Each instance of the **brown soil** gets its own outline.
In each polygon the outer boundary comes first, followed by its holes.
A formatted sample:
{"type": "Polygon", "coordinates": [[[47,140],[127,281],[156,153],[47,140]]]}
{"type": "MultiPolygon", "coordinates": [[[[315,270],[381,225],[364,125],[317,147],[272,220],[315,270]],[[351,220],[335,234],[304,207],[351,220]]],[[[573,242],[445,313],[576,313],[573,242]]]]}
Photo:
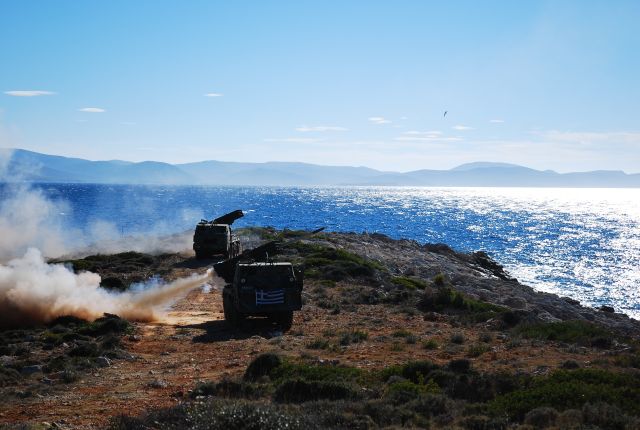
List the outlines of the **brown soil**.
{"type": "MultiPolygon", "coordinates": [[[[79,381],[69,384],[53,381],[52,389],[46,394],[21,399],[8,395],[0,404],[0,423],[56,423],[64,428],[101,428],[113,416],[121,414],[137,415],[150,408],[169,406],[183,401],[197,381],[240,376],[251,360],[260,353],[272,351],[298,359],[313,360],[335,360],[342,364],[366,368],[379,368],[393,364],[422,359],[443,363],[455,358],[467,358],[470,345],[482,344],[478,337],[485,329],[480,326],[469,328],[459,327],[456,321],[443,315],[428,322],[422,313],[407,315],[388,305],[361,305],[335,315],[329,310],[309,305],[296,314],[293,328],[282,336],[261,320],[250,320],[243,330],[231,330],[223,320],[221,294],[222,281],[218,279],[208,293],[199,287],[174,304],[163,321],[135,324],[135,334],[125,338],[126,350],[135,357],[130,360],[115,360],[112,365],[83,375],[79,381]],[[345,346],[340,345],[340,334],[355,330],[367,332],[367,340],[345,346]],[[319,339],[327,340],[330,347],[320,350],[307,348],[308,344],[319,339]],[[465,339],[462,345],[451,343],[450,338],[455,333],[462,333],[465,339]],[[434,338],[439,346],[435,349],[425,349],[424,341],[434,338]]],[[[525,341],[518,345],[503,339],[500,332],[492,331],[488,351],[471,360],[476,369],[495,371],[501,369],[539,374],[555,369],[566,360],[574,360],[586,368],[595,360],[605,359],[602,351],[525,341]]],[[[203,269],[183,267],[180,275],[203,269]]],[[[40,384],[34,375],[28,382],[40,384]]],[[[315,288],[311,280],[306,285],[307,289],[315,288]]]]}

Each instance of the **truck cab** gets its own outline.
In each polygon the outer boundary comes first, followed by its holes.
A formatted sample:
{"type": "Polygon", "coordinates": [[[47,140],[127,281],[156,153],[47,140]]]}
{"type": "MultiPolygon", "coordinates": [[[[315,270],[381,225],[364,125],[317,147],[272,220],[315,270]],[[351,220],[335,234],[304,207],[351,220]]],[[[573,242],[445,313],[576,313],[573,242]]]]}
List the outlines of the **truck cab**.
{"type": "Polygon", "coordinates": [[[196,226],[193,238],[193,247],[197,259],[214,258],[218,258],[221,260],[233,258],[241,254],[242,250],[240,241],[233,233],[230,227],[236,220],[244,216],[243,210],[238,209],[210,221],[202,219],[196,226]]]}

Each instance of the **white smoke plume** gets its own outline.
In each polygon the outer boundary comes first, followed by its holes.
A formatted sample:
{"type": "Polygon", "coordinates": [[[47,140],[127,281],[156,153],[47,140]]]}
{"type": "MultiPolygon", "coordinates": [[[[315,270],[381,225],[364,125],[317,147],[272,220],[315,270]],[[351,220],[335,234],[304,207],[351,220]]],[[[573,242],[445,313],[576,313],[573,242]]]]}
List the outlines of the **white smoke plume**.
{"type": "Polygon", "coordinates": [[[62,226],[60,215],[67,210],[65,203],[55,203],[45,197],[41,192],[23,184],[6,184],[0,202],[0,262],[24,254],[29,247],[36,247],[48,256],[59,256],[64,254],[68,248],[65,238],[70,232],[62,226]]]}
{"type": "Polygon", "coordinates": [[[0,182],[5,183],[0,185],[0,263],[24,254],[29,247],[36,247],[42,250],[46,255],[57,256],[65,252],[66,248],[64,237],[66,233],[61,222],[61,215],[69,208],[62,202],[55,202],[49,199],[40,191],[32,188],[29,184],[22,182],[20,175],[11,166],[13,150],[4,148],[0,152],[0,182]]]}
{"type": "Polygon", "coordinates": [[[210,271],[203,275],[195,275],[134,293],[130,292],[118,293],[110,292],[100,287],[100,276],[94,273],[87,272],[76,274],[62,264],[47,264],[38,249],[30,248],[23,257],[9,261],[6,265],[0,265],[0,327],[12,327],[47,323],[60,316],[71,315],[88,320],[93,320],[109,312],[129,320],[138,321],[152,321],[161,318],[165,308],[183,294],[209,281],[211,277],[210,271]]]}
{"type": "Polygon", "coordinates": [[[164,309],[186,292],[207,282],[210,278],[210,273],[184,278],[166,284],[142,286],[142,291],[119,293],[110,292],[100,287],[100,275],[88,272],[76,274],[64,265],[47,263],[44,257],[53,258],[71,255],[132,251],[158,253],[163,252],[178,252],[190,248],[191,235],[185,234],[162,238],[153,233],[124,237],[111,223],[96,221],[83,230],[68,226],[67,217],[73,209],[63,201],[48,198],[44,192],[21,180],[20,172],[25,170],[11,164],[12,150],[0,150],[0,328],[24,326],[47,323],[60,316],[71,315],[91,321],[107,313],[116,314],[123,318],[136,321],[149,321],[161,318],[164,309]]]}
{"type": "MultiPolygon", "coordinates": [[[[30,246],[38,248],[46,258],[75,257],[99,253],[111,253],[134,251],[154,254],[183,252],[191,248],[192,232],[169,235],[167,225],[153,225],[141,232],[126,234],[118,230],[115,224],[104,220],[96,220],[81,228],[69,224],[73,208],[63,200],[52,200],[40,189],[22,180],[37,174],[40,167],[12,162],[14,150],[0,148],[0,263],[22,256],[30,246]]],[[[186,210],[184,215],[196,220],[200,219],[199,213],[186,210]]]]}

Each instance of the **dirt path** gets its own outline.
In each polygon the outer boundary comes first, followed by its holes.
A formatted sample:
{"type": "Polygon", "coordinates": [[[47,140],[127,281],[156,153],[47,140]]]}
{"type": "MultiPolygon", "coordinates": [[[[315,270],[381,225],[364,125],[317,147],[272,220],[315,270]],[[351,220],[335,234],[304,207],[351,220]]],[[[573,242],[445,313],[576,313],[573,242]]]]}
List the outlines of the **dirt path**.
{"type": "Polygon", "coordinates": [[[117,360],[109,367],[97,369],[72,385],[60,385],[51,396],[31,398],[0,404],[0,422],[55,422],[74,428],[94,428],[104,424],[110,416],[121,414],[138,414],[148,407],[167,406],[179,402],[198,380],[216,379],[225,375],[241,372],[253,349],[251,340],[239,342],[223,321],[222,304],[218,285],[207,291],[200,288],[194,290],[174,305],[163,322],[135,324],[135,335],[125,339],[125,348],[134,358],[130,360],[117,360]]]}

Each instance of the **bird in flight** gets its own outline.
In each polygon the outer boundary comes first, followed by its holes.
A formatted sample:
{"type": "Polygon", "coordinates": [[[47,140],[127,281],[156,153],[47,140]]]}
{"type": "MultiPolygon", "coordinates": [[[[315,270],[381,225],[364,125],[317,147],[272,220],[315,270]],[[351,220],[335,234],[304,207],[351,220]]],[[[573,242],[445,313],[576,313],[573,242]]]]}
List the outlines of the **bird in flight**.
{"type": "Polygon", "coordinates": [[[448,112],[449,111],[444,111],[444,113],[443,117],[447,117],[446,116],[448,112]]]}

